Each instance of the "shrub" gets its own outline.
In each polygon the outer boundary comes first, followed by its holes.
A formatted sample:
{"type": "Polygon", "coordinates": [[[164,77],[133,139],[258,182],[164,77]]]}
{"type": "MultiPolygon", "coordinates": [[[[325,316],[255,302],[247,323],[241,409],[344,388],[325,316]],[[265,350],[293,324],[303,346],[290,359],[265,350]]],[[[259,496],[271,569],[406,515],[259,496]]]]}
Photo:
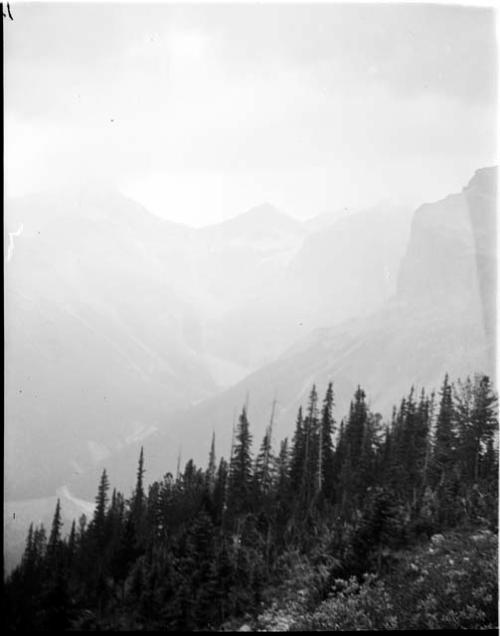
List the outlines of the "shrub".
{"type": "Polygon", "coordinates": [[[429,543],[413,550],[397,553],[397,569],[380,579],[373,575],[364,575],[362,583],[353,577],[347,581],[340,579],[336,580],[329,598],[293,626],[294,631],[373,630],[496,629],[498,622],[497,537],[490,530],[482,530],[472,534],[455,534],[435,535],[429,543]]]}

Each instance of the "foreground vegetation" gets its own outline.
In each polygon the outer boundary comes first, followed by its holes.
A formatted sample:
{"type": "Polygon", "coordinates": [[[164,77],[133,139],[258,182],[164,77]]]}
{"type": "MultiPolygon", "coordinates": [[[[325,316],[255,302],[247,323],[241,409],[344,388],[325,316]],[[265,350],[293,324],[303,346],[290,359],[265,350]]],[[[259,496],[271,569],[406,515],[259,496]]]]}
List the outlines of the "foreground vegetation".
{"type": "Polygon", "coordinates": [[[300,408],[292,441],[282,440],[277,456],[272,449],[272,419],[254,460],[251,450],[252,437],[245,408],[240,415],[229,463],[222,457],[217,465],[214,439],[206,470],[188,461],[183,471],[144,487],[144,458],[141,450],[135,488],[129,500],[115,490],[109,499],[109,481],[105,470],[100,481],[93,518],[88,523],[83,515],[64,540],[61,535],[61,514],[59,501],[48,538],[43,527],[30,528],[22,562],[5,582],[5,625],[12,629],[67,629],[222,630],[234,628],[269,630],[404,629],[493,628],[497,626],[496,536],[497,532],[498,456],[494,438],[498,427],[496,399],[489,378],[482,376],[453,385],[446,376],[438,397],[412,391],[394,411],[389,425],[369,410],[364,392],[358,386],[346,420],[335,421],[333,385],[329,385],[321,405],[313,386],[305,414],[300,408]]]}
{"type": "Polygon", "coordinates": [[[465,530],[436,534],[428,545],[391,554],[392,564],[389,572],[384,575],[365,574],[360,582],[353,576],[347,581],[340,578],[334,582],[328,599],[303,618],[298,617],[291,626],[293,630],[317,631],[344,630],[390,630],[394,629],[415,630],[454,629],[496,629],[498,622],[497,537],[488,528],[480,530],[465,530]]]}

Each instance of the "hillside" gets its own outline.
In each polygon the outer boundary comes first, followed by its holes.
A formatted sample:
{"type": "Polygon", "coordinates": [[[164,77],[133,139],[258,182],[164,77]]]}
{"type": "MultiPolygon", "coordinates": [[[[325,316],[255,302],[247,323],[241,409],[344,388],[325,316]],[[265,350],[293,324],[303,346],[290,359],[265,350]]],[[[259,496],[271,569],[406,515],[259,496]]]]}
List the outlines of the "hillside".
{"type": "Polygon", "coordinates": [[[197,354],[198,318],[189,300],[178,291],[188,283],[173,274],[174,262],[189,279],[189,271],[181,265],[188,255],[182,241],[189,236],[187,229],[157,219],[135,203],[108,193],[20,200],[8,210],[7,227],[24,227],[21,235],[15,238],[14,250],[6,266],[5,286],[6,396],[6,499],[52,494],[64,481],[65,475],[83,470],[98,458],[127,443],[128,437],[139,436],[160,426],[166,412],[180,406],[186,407],[215,392],[218,388],[205,361],[197,354]],[[48,455],[53,459],[49,467],[43,458],[48,455]]]}
{"type": "Polygon", "coordinates": [[[57,501],[49,529],[34,523],[27,534],[22,561],[6,579],[4,624],[9,628],[122,630],[213,631],[293,630],[491,628],[497,626],[498,451],[494,442],[498,427],[498,400],[489,377],[478,375],[471,381],[452,383],[445,375],[437,398],[425,391],[404,393],[389,423],[373,412],[361,386],[354,393],[349,414],[336,436],[331,383],[323,395],[312,387],[295,425],[293,440],[281,443],[277,454],[270,447],[270,429],[260,444],[243,409],[235,428],[233,452],[228,460],[216,458],[213,446],[205,469],[188,460],[176,475],[166,474],[146,488],[145,473],[148,464],[141,449],[134,486],[127,495],[116,489],[104,469],[100,477],[93,512],[65,537],[62,528],[64,498],[57,501]]]}
{"type": "Polygon", "coordinates": [[[388,565],[381,575],[367,574],[361,582],[354,577],[348,580],[338,578],[331,586],[327,599],[314,606],[305,594],[296,593],[303,581],[303,569],[297,567],[296,578],[286,582],[277,600],[264,612],[249,622],[230,626],[243,631],[357,631],[362,629],[380,631],[392,630],[475,629],[495,629],[497,624],[497,605],[498,593],[497,578],[498,538],[489,528],[480,526],[434,534],[429,541],[423,541],[410,549],[393,551],[385,554],[388,565]]]}
{"type": "Polygon", "coordinates": [[[6,215],[6,450],[6,495],[8,500],[51,495],[64,483],[132,444],[162,430],[176,449],[183,424],[177,426],[172,413],[185,411],[237,382],[284,352],[300,335],[324,324],[333,324],[354,312],[376,306],[394,288],[394,276],[387,278],[388,271],[395,271],[396,255],[402,250],[409,217],[400,209],[355,214],[316,234],[304,224],[265,204],[222,223],[196,230],[158,218],[133,201],[108,190],[82,189],[29,197],[9,202],[6,215]],[[367,257],[359,267],[354,254],[348,268],[345,248],[364,228],[362,253],[367,257]],[[326,302],[322,285],[339,288],[343,302],[326,302]],[[343,263],[329,283],[324,277],[322,262],[333,265],[343,263]],[[368,279],[372,294],[359,304],[360,293],[368,279]],[[391,235],[386,238],[385,224],[395,227],[391,235]],[[55,459],[48,466],[42,458],[49,455],[55,459]],[[351,296],[345,293],[350,281],[354,288],[351,296]],[[11,479],[17,467],[21,476],[11,479]],[[343,249],[330,250],[330,243],[343,249]]]}
{"type": "MultiPolygon", "coordinates": [[[[394,293],[378,311],[333,327],[318,329],[304,337],[275,360],[220,394],[202,402],[188,411],[179,411],[169,417],[167,427],[144,442],[151,479],[158,476],[167,468],[174,470],[180,446],[184,457],[193,456],[197,462],[204,463],[208,456],[211,431],[215,430],[219,453],[227,455],[231,439],[229,426],[248,399],[248,414],[258,438],[262,437],[269,421],[273,399],[278,400],[273,429],[277,437],[292,436],[290,425],[311,384],[316,383],[320,390],[333,378],[336,397],[335,415],[338,421],[347,414],[350,398],[359,382],[368,391],[373,409],[388,417],[396,399],[412,385],[418,390],[424,386],[437,388],[445,371],[454,379],[479,371],[495,377],[494,338],[494,283],[496,273],[495,235],[490,229],[495,226],[497,170],[492,167],[478,172],[463,191],[442,201],[420,207],[414,214],[409,243],[394,285],[394,293]],[[174,431],[183,431],[182,440],[174,431]]],[[[106,463],[121,487],[129,487],[133,475],[122,470],[123,462],[118,456],[106,463]]],[[[90,478],[71,480],[76,492],[89,495],[98,477],[97,467],[90,478]]],[[[138,447],[127,450],[127,463],[138,455],[138,447]]]]}

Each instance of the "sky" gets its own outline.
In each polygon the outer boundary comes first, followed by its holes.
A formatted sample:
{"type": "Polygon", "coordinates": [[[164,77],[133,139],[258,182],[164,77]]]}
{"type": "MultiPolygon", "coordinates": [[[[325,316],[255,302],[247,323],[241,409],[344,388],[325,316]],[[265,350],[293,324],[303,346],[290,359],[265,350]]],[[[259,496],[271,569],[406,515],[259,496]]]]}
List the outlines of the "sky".
{"type": "Polygon", "coordinates": [[[385,199],[419,204],[461,189],[477,168],[497,163],[497,57],[494,10],[488,8],[413,4],[400,5],[280,4],[115,4],[11,3],[14,21],[4,21],[5,195],[11,197],[76,185],[113,187],[144,204],[149,210],[165,218],[195,226],[218,222],[266,201],[300,220],[345,206],[366,207],[385,199]]]}

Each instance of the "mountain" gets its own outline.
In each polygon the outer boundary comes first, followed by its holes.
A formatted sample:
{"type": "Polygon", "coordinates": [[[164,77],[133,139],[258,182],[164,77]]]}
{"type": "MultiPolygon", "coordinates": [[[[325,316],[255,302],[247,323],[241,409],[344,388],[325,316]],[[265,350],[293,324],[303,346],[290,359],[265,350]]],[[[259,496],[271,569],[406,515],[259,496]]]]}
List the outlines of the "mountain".
{"type": "Polygon", "coordinates": [[[269,204],[264,204],[226,221],[199,229],[196,236],[204,248],[203,255],[197,264],[205,285],[212,297],[216,298],[222,310],[216,317],[213,328],[208,327],[207,348],[211,349],[211,338],[214,330],[218,330],[221,319],[236,306],[249,303],[273,285],[275,280],[280,277],[288,262],[300,248],[307,233],[301,223],[284,214],[269,204]]]}
{"type": "Polygon", "coordinates": [[[467,186],[459,193],[451,195],[436,203],[421,206],[416,212],[412,227],[412,240],[402,264],[398,281],[398,296],[408,301],[416,297],[420,303],[446,305],[450,312],[459,311],[474,314],[479,312],[483,326],[489,340],[493,341],[495,337],[496,311],[496,202],[497,168],[485,168],[477,171],[467,186]]]}
{"type": "MultiPolygon", "coordinates": [[[[144,441],[149,476],[153,479],[174,468],[179,447],[185,460],[190,457],[203,464],[207,460],[212,429],[216,434],[219,454],[229,455],[232,423],[246,401],[256,448],[269,421],[273,399],[277,400],[274,434],[276,440],[292,434],[298,405],[306,403],[308,391],[314,382],[323,394],[328,381],[332,379],[337,398],[336,409],[337,420],[347,414],[349,401],[358,383],[366,390],[372,408],[389,418],[393,404],[414,385],[416,389],[438,389],[446,372],[454,379],[478,372],[495,376],[494,301],[496,262],[495,241],[497,168],[479,170],[462,192],[417,209],[413,216],[409,241],[393,286],[393,294],[375,311],[332,327],[314,330],[277,358],[229,389],[198,404],[188,411],[180,411],[170,417],[167,428],[144,441]]],[[[124,473],[120,466],[129,465],[137,459],[138,449],[131,446],[125,455],[110,460],[106,464],[114,480],[123,488],[129,488],[134,476],[130,468],[124,473]]],[[[81,494],[88,494],[98,481],[96,473],[73,481],[71,487],[81,494]]],[[[338,266],[345,260],[345,253],[340,252],[338,266]]],[[[352,248],[359,255],[362,251],[362,244],[352,248]]],[[[361,285],[356,288],[361,295],[365,289],[361,285]]]]}
{"type": "Polygon", "coordinates": [[[156,218],[136,203],[111,192],[85,192],[27,198],[7,205],[5,222],[6,504],[42,510],[48,519],[53,512],[53,493],[65,485],[70,498],[94,499],[101,468],[107,467],[112,483],[127,492],[134,481],[140,444],[145,446],[147,479],[156,479],[190,457],[203,464],[207,460],[212,429],[216,431],[218,454],[230,455],[231,425],[247,401],[255,449],[270,418],[274,398],[277,402],[274,423],[274,440],[292,434],[297,410],[315,381],[321,394],[330,378],[335,383],[337,421],[347,413],[349,398],[359,382],[368,393],[372,408],[388,416],[393,403],[412,386],[438,389],[446,370],[452,378],[479,371],[494,375],[496,264],[496,168],[480,169],[463,191],[417,209],[411,217],[406,208],[381,207],[345,216],[315,232],[267,205],[215,226],[196,230],[156,218]]]}
{"type": "Polygon", "coordinates": [[[200,229],[200,233],[206,237],[213,243],[253,245],[257,248],[267,249],[271,244],[280,247],[288,239],[304,235],[303,224],[285,214],[269,203],[265,203],[254,207],[241,214],[227,220],[200,229]]]}
{"type": "Polygon", "coordinates": [[[190,261],[186,246],[189,230],[154,217],[135,203],[112,193],[81,193],[77,196],[27,198],[9,205],[6,220],[7,234],[18,233],[5,265],[5,293],[6,499],[50,494],[74,471],[78,472],[131,439],[160,427],[168,410],[189,406],[219,389],[199,349],[200,324],[194,307],[181,290],[190,284],[190,261]]]}
{"type": "Polygon", "coordinates": [[[320,231],[328,227],[343,217],[359,211],[346,206],[342,208],[332,210],[328,210],[307,219],[303,224],[311,231],[320,231]]]}
{"type": "MultiPolygon", "coordinates": [[[[373,311],[395,292],[397,269],[407,243],[411,219],[411,210],[402,206],[379,207],[344,216],[320,231],[308,231],[297,248],[289,253],[289,258],[271,272],[269,268],[269,258],[265,261],[267,268],[254,271],[262,271],[262,277],[257,274],[255,292],[233,304],[231,309],[207,324],[207,347],[219,357],[229,359],[254,370],[273,360],[282,353],[298,338],[315,328],[333,325],[350,317],[373,311]]],[[[225,280],[222,271],[218,279],[221,283],[225,280]]]]}

